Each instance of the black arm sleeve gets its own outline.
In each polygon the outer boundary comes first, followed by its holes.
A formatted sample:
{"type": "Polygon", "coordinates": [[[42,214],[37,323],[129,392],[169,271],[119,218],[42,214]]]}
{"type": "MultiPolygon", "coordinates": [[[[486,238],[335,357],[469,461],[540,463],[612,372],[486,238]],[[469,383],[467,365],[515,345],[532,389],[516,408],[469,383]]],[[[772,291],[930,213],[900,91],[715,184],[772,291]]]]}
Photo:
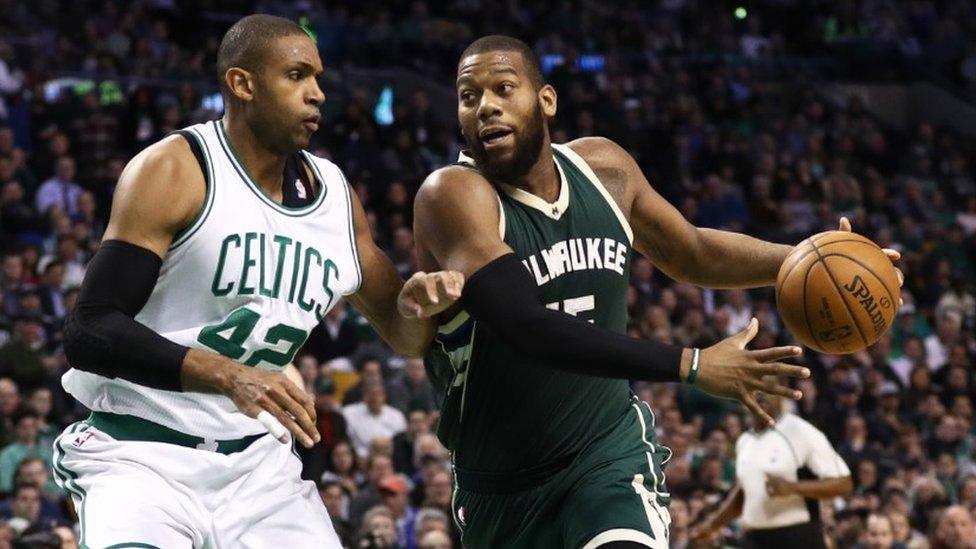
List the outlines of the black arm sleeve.
{"type": "Polygon", "coordinates": [[[76,306],[66,319],[64,333],[64,350],[71,367],[112,378],[119,377],[145,386],[172,391],[182,391],[181,376],[182,363],[188,348],[173,342],[134,320],[134,316],[144,307],[156,283],[163,260],[150,250],[120,240],[109,240],[104,243],[89,263],[76,306]]]}
{"type": "Polygon", "coordinates": [[[468,279],[462,293],[462,302],[467,312],[480,322],[484,323],[504,341],[523,353],[537,359],[544,360],[553,367],[581,374],[606,377],[653,381],[680,381],[680,359],[683,348],[653,341],[636,339],[601,328],[567,314],[548,309],[541,303],[536,285],[522,264],[514,254],[506,254],[485,265],[468,279]]]}

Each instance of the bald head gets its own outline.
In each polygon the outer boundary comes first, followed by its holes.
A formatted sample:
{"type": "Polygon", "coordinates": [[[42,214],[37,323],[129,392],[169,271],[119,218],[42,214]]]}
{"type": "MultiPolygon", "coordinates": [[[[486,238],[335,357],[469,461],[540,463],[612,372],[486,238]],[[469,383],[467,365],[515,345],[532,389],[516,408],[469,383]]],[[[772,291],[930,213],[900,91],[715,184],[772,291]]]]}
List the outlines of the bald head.
{"type": "Polygon", "coordinates": [[[228,69],[236,67],[256,73],[271,51],[271,46],[276,40],[286,36],[301,35],[307,36],[304,30],[296,23],[287,19],[270,15],[258,14],[245,17],[236,22],[225,34],[219,47],[216,64],[218,79],[222,90],[227,91],[225,76],[228,69]]]}

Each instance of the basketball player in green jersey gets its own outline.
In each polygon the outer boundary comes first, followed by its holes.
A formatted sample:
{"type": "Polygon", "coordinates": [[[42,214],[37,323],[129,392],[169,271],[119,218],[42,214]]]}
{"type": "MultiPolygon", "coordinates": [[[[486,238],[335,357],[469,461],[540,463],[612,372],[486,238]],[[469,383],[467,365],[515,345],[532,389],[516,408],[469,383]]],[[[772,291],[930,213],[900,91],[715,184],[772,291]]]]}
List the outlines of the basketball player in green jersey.
{"type": "Polygon", "coordinates": [[[457,484],[453,511],[466,547],[586,548],[667,547],[669,520],[663,467],[671,452],[657,443],[650,408],[631,394],[626,379],[692,382],[711,394],[741,400],[761,421],[772,422],[755,401],[756,391],[798,399],[799,392],[761,378],[768,373],[806,378],[808,369],[779,362],[801,354],[795,345],[754,351],[744,349],[759,329],[755,318],[746,330],[707,349],[685,349],[626,337],[628,273],[633,250],[644,254],[674,279],[715,288],[742,288],[771,285],[791,247],[761,241],[745,235],[694,227],[654,191],[627,151],[605,138],[583,138],[564,145],[551,144],[547,121],[556,114],[557,92],[543,82],[537,61],[524,42],[494,35],[475,41],[461,56],[457,75],[458,119],[468,147],[458,164],[435,171],[422,185],[415,203],[415,235],[423,269],[456,269],[467,277],[458,312],[446,319],[427,358],[429,373],[443,400],[439,436],[452,453],[457,484]]]}

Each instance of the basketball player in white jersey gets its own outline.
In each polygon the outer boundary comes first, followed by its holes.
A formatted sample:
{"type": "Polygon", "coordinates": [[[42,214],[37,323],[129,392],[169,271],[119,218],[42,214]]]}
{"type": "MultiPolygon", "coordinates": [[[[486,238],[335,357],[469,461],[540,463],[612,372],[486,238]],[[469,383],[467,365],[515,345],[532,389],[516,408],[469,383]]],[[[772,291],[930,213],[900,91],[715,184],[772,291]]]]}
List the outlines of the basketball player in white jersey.
{"type": "Polygon", "coordinates": [[[292,451],[288,433],[307,447],[318,441],[311,399],[282,373],[311,330],[341,296],[347,296],[399,354],[420,355],[435,329],[429,318],[459,297],[462,281],[458,273],[417,274],[405,285],[373,242],[362,207],[335,164],[302,151],[317,128],[324,95],[316,81],[324,70],[315,46],[298,25],[281,18],[253,15],[237,22],[224,37],[216,60],[227,111],[223,119],[190,127],[147,148],[129,163],[118,184],[105,241],[89,266],[77,306],[66,323],[65,350],[73,368],[62,378],[65,389],[93,412],[88,419],[68,427],[55,443],[55,476],[74,501],[81,523],[81,547],[238,548],[339,547],[339,541],[313,484],[300,479],[301,464],[292,451]]]}

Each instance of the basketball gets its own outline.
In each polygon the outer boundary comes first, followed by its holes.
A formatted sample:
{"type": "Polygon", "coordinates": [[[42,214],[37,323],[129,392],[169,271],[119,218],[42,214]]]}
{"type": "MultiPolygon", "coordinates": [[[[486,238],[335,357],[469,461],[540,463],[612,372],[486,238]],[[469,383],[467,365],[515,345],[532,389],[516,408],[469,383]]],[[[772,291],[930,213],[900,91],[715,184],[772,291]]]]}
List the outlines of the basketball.
{"type": "Polygon", "coordinates": [[[802,344],[817,351],[832,354],[849,354],[870,346],[891,326],[898,310],[899,286],[896,270],[884,252],[872,241],[855,233],[843,231],[828,231],[810,237],[799,244],[787,257],[780,269],[776,283],[777,305],[785,325],[802,344]]]}

